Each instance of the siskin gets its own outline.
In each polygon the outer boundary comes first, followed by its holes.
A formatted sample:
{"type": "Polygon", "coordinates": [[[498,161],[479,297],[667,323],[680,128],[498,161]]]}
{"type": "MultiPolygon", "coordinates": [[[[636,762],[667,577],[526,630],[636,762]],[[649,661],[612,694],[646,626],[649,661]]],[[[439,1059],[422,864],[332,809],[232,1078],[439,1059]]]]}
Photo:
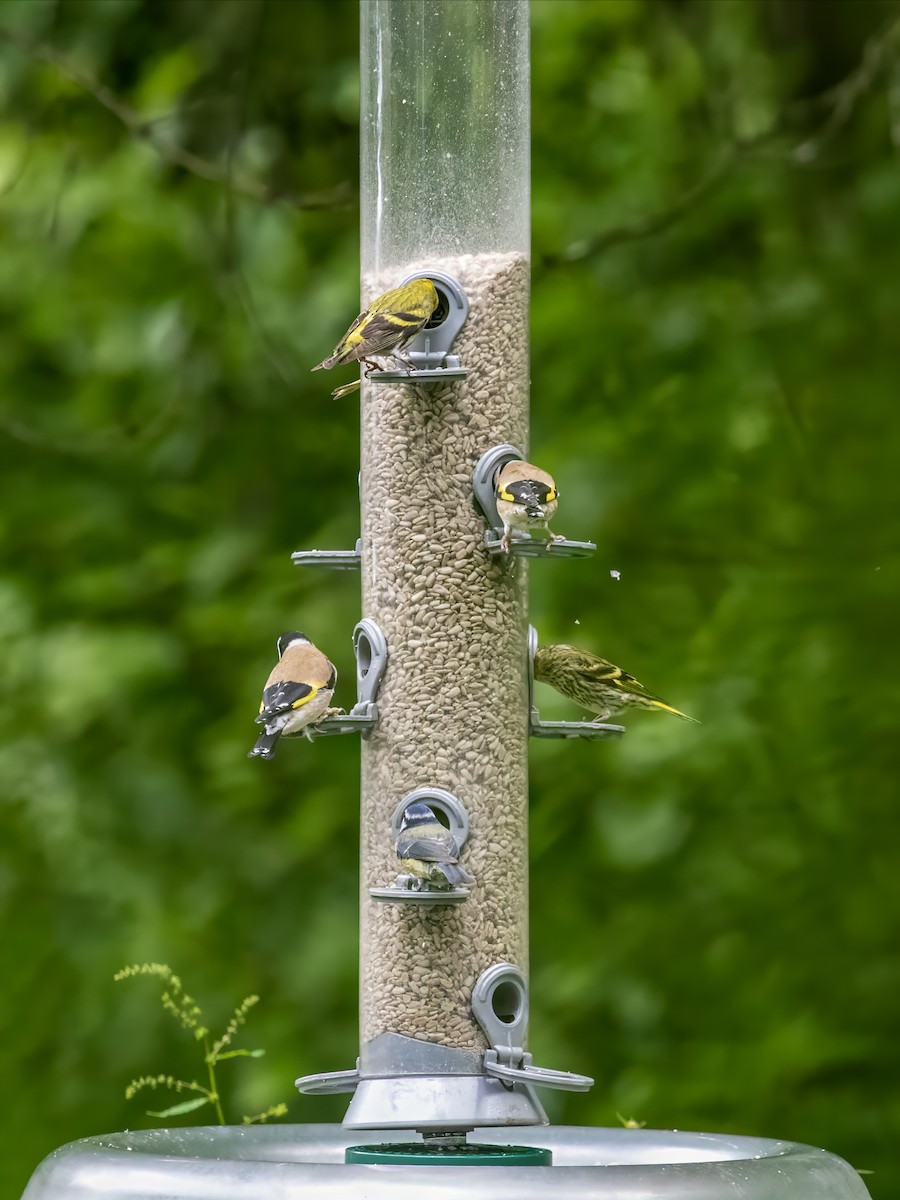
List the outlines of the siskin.
{"type": "Polygon", "coordinates": [[[549,531],[549,522],[557,511],[559,494],[552,476],[532,464],[516,459],[505,464],[499,472],[495,484],[495,499],[498,513],[503,523],[502,550],[506,553],[510,552],[511,535],[514,530],[524,532],[530,536],[539,530],[547,540],[561,541],[566,539],[549,531]]]}
{"type": "Polygon", "coordinates": [[[428,805],[417,802],[408,806],[403,815],[395,846],[397,855],[406,873],[416,881],[412,886],[417,890],[434,890],[445,891],[474,881],[470,874],[458,865],[459,847],[451,832],[442,825],[428,805]]]}
{"type": "Polygon", "coordinates": [[[596,714],[595,721],[603,721],[614,712],[629,708],[658,708],[695,723],[700,723],[676,709],[657,696],[651,693],[634,677],[608,661],[594,654],[566,644],[538,647],[534,661],[534,680],[547,683],[567,698],[596,714]]]}
{"type": "Polygon", "coordinates": [[[247,757],[273,758],[279,737],[304,731],[311,740],[309,727],[324,717],[340,710],[329,709],[337,677],[336,669],[324,654],[301,632],[291,631],[280,636],[277,643],[279,659],[266,681],[256,722],[265,726],[247,757]]]}
{"type": "Polygon", "coordinates": [[[418,278],[385,293],[376,299],[358,316],[330,355],[312,369],[329,369],[336,365],[361,360],[371,369],[379,369],[378,364],[369,361],[371,357],[397,354],[423,328],[439,303],[439,297],[433,282],[427,278],[418,278]]]}

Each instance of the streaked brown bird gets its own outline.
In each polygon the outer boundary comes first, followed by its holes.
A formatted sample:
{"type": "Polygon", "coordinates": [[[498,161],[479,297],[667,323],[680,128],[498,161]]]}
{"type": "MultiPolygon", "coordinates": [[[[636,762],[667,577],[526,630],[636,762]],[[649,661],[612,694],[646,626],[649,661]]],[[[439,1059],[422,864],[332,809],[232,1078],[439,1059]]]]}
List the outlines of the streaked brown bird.
{"type": "Polygon", "coordinates": [[[310,741],[310,728],[324,717],[338,711],[329,708],[337,678],[336,669],[324,654],[300,631],[291,631],[280,635],[277,644],[279,659],[266,681],[256,722],[264,727],[248,757],[260,757],[267,760],[274,756],[278,739],[283,735],[305,732],[310,741]]]}
{"type": "Polygon", "coordinates": [[[438,292],[430,279],[424,277],[415,279],[379,296],[358,316],[330,355],[311,370],[330,369],[336,365],[361,360],[371,369],[379,370],[379,364],[370,361],[374,356],[399,355],[404,346],[419,333],[432,315],[439,302],[438,292]]]}
{"type": "Polygon", "coordinates": [[[636,678],[610,662],[592,653],[567,644],[558,644],[538,648],[534,660],[534,680],[547,683],[567,698],[596,714],[595,722],[603,721],[613,713],[630,708],[660,709],[695,723],[700,722],[671,706],[660,697],[649,692],[636,678]]]}
{"type": "Polygon", "coordinates": [[[506,463],[498,473],[495,484],[495,500],[498,513],[503,523],[502,550],[509,554],[512,532],[519,531],[530,535],[539,532],[549,541],[561,541],[566,539],[550,532],[549,523],[557,511],[559,494],[552,476],[535,465],[519,460],[513,460],[506,463]]]}

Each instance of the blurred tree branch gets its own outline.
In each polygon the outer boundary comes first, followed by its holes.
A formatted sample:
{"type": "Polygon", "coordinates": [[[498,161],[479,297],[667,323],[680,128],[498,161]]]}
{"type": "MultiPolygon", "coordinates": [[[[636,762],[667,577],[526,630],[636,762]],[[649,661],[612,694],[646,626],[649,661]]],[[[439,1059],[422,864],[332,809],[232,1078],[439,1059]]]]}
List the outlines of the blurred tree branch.
{"type": "Polygon", "coordinates": [[[328,191],[307,193],[281,192],[262,181],[244,173],[235,172],[229,164],[221,165],[194,153],[159,134],[152,120],[145,120],[140,113],[89,72],[73,64],[68,58],[46,42],[34,42],[8,29],[0,28],[0,41],[14,45],[35,59],[50,66],[88,93],[123,125],[132,137],[149,145],[163,161],[211,182],[223,185],[233,192],[266,204],[283,203],[306,210],[336,207],[347,203],[352,196],[350,185],[345,182],[328,191]]]}
{"type": "Polygon", "coordinates": [[[892,64],[900,41],[900,19],[896,19],[879,35],[868,40],[865,45],[860,63],[846,78],[833,88],[828,90],[820,99],[831,106],[831,110],[824,123],[814,135],[791,150],[792,160],[802,165],[812,161],[837,132],[846,125],[858,103],[871,89],[883,71],[892,64]]]}
{"type": "MultiPolygon", "coordinates": [[[[594,236],[571,244],[562,250],[546,253],[542,259],[543,265],[551,267],[585,259],[601,253],[613,245],[645,238],[664,232],[691,212],[729,178],[734,170],[755,152],[784,135],[786,131],[783,124],[777,124],[755,137],[736,141],[721,150],[715,163],[708,173],[665,208],[642,218],[613,227],[594,236]]],[[[850,119],[858,103],[872,88],[882,73],[893,63],[900,39],[900,19],[895,19],[879,34],[866,42],[860,62],[846,78],[823,94],[802,103],[804,108],[817,102],[830,105],[829,114],[815,133],[784,153],[788,162],[799,167],[806,166],[816,158],[820,151],[850,119]]]]}
{"type": "Polygon", "coordinates": [[[665,231],[690,212],[728,177],[739,161],[764,139],[760,138],[743,143],[736,143],[721,153],[716,163],[705,177],[688,189],[666,208],[632,222],[613,227],[596,235],[592,238],[572,243],[561,252],[546,254],[543,259],[544,265],[553,266],[581,260],[603,252],[612,245],[645,238],[665,231]]]}

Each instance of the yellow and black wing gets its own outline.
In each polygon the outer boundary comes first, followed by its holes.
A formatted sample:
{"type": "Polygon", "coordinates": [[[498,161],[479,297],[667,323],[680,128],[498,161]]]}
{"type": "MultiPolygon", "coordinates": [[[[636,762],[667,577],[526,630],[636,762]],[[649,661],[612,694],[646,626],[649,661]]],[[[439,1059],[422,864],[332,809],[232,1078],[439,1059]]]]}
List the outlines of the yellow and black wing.
{"type": "Polygon", "coordinates": [[[578,666],[578,672],[585,681],[613,686],[624,692],[641,696],[649,700],[659,700],[660,698],[650,693],[646,687],[632,675],[610,662],[598,657],[591,656],[578,666]]]}
{"type": "Polygon", "coordinates": [[[639,698],[648,705],[662,709],[694,723],[700,722],[672,706],[659,696],[651,692],[638,680],[632,675],[615,665],[598,657],[594,657],[590,662],[585,665],[581,672],[584,679],[614,687],[623,693],[639,698]]]}
{"type": "Polygon", "coordinates": [[[264,690],[257,723],[262,723],[282,713],[301,707],[313,699],[318,692],[319,688],[306,683],[285,680],[274,683],[264,690]]]}

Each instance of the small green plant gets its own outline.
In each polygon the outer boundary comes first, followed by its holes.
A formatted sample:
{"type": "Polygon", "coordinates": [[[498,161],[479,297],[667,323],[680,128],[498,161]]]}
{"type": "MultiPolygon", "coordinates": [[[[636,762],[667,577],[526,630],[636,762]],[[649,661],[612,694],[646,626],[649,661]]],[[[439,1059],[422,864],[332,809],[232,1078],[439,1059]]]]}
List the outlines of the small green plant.
{"type": "MultiPolygon", "coordinates": [[[[211,1041],[209,1030],[203,1022],[202,1010],[193,998],[184,991],[181,980],[168,965],[159,963],[141,963],[126,967],[115,974],[114,981],[144,976],[156,977],[162,983],[161,1004],[186,1030],[191,1031],[196,1042],[201,1045],[207,1074],[207,1084],[163,1074],[142,1076],[131,1081],[124,1094],[130,1100],[143,1090],[165,1088],[177,1094],[188,1093],[190,1097],[160,1111],[148,1111],[147,1115],[157,1118],[165,1118],[187,1114],[208,1105],[213,1107],[219,1124],[226,1124],[216,1074],[216,1066],[225,1060],[240,1057],[262,1057],[266,1051],[231,1048],[234,1040],[245,1023],[248,1011],[260,1000],[256,995],[247,996],[235,1009],[224,1032],[218,1039],[211,1041]]],[[[271,1118],[285,1115],[288,1109],[284,1103],[278,1103],[253,1116],[243,1115],[243,1125],[260,1124],[271,1118]]]]}

